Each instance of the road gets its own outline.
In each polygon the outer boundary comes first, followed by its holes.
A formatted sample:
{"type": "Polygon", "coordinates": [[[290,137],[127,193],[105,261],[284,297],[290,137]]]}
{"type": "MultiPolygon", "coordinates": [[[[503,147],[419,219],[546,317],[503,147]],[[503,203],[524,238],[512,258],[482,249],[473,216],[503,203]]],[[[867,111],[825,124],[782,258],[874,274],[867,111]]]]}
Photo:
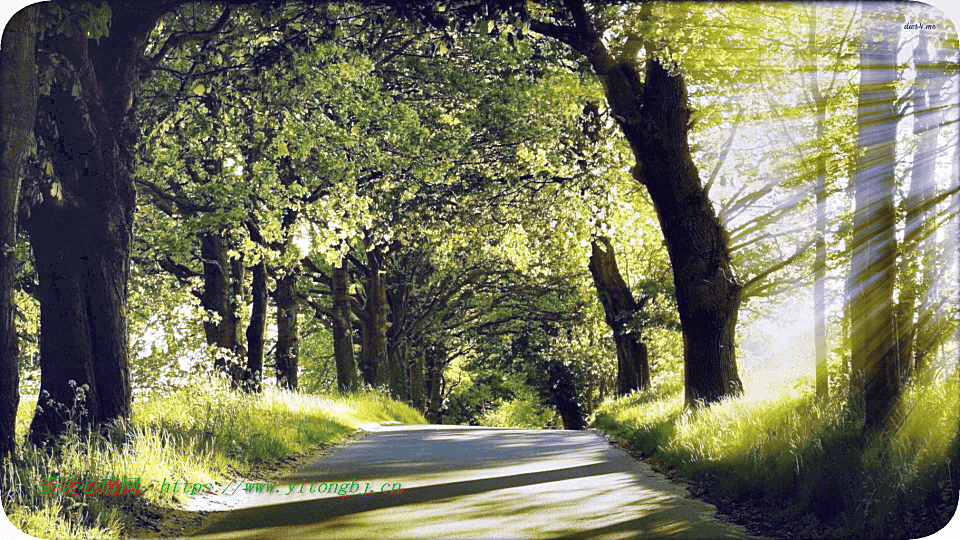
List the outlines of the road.
{"type": "Polygon", "coordinates": [[[714,506],[687,498],[686,489],[670,482],[647,466],[608,444],[602,437],[587,432],[503,429],[428,425],[378,426],[363,438],[284,478],[275,493],[234,496],[229,511],[194,535],[202,539],[310,539],[554,538],[623,538],[748,539],[742,528],[716,520],[714,506]],[[403,493],[344,497],[308,491],[311,484],[354,481],[377,492],[385,484],[401,484],[403,493]]]}

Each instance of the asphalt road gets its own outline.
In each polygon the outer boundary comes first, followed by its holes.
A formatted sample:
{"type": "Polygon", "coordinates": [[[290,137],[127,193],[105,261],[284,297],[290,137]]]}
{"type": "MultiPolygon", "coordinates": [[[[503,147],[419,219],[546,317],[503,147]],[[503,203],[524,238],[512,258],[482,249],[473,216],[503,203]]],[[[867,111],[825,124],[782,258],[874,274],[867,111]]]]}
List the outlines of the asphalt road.
{"type": "Polygon", "coordinates": [[[276,492],[233,496],[228,503],[234,508],[195,534],[195,539],[280,539],[329,538],[333,539],[534,538],[679,538],[690,539],[749,538],[740,527],[716,520],[714,506],[686,498],[686,491],[623,452],[608,445],[603,438],[588,432],[521,430],[427,425],[380,426],[359,440],[283,479],[276,492]],[[345,497],[317,492],[320,485],[355,481],[365,492],[368,482],[373,494],[345,497]],[[377,493],[384,485],[401,484],[402,493],[377,493]]]}

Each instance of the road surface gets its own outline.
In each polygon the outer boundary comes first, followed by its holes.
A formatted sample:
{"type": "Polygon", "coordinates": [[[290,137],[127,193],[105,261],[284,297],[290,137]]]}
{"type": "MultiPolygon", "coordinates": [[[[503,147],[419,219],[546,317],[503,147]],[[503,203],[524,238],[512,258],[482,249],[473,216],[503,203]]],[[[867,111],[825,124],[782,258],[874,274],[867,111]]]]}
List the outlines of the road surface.
{"type": "Polygon", "coordinates": [[[610,539],[623,538],[748,539],[742,528],[715,519],[715,507],[687,498],[686,488],[673,484],[641,462],[610,446],[602,437],[587,432],[503,429],[434,425],[378,426],[363,438],[284,478],[272,494],[234,495],[229,503],[233,508],[195,534],[196,539],[334,539],[533,538],[610,539]],[[344,497],[309,491],[309,487],[354,481],[364,489],[380,490],[385,485],[400,484],[403,492],[344,497]]]}

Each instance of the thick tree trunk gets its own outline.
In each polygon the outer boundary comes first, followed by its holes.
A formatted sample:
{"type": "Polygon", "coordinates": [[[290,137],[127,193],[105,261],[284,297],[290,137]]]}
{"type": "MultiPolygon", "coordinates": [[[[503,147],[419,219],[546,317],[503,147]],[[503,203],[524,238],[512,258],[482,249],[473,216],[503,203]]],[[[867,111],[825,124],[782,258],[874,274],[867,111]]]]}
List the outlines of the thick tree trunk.
{"type": "Polygon", "coordinates": [[[672,75],[652,56],[647,62],[639,123],[625,123],[624,130],[638,160],[633,176],[647,187],[655,206],[670,256],[684,341],[685,397],[688,403],[700,401],[708,403],[743,392],[737,371],[734,340],[741,290],[731,267],[726,235],[702,186],[688,146],[689,111],[686,106],[686,87],[681,75],[672,75]]]}
{"type": "Polygon", "coordinates": [[[149,36],[164,6],[113,5],[109,36],[93,41],[82,30],[53,37],[45,45],[63,55],[80,85],[79,97],[73,96],[69,87],[57,85],[39,104],[48,118],[41,137],[51,155],[56,183],[41,187],[43,201],[32,209],[31,218],[25,222],[34,251],[39,279],[38,295],[41,311],[41,392],[31,430],[31,440],[38,444],[64,431],[76,393],[73,387],[87,385],[85,396],[86,415],[79,419],[82,426],[99,426],[111,420],[128,418],[131,398],[125,306],[135,203],[132,148],[138,137],[133,104],[138,82],[138,64],[149,36]]]}
{"type": "Polygon", "coordinates": [[[646,345],[641,342],[635,330],[631,329],[629,325],[641,308],[634,299],[630,290],[620,273],[616,261],[614,249],[608,238],[602,236],[592,240],[592,252],[589,262],[589,266],[605,315],[605,320],[613,331],[618,361],[618,395],[625,395],[634,390],[646,390],[649,386],[649,368],[646,345]]]}
{"type": "Polygon", "coordinates": [[[262,390],[262,380],[264,357],[264,335],[266,324],[267,298],[266,267],[264,262],[260,261],[251,268],[252,274],[251,292],[252,300],[251,318],[246,332],[247,342],[247,363],[244,375],[244,389],[249,392],[258,393],[262,390]]]}
{"type": "MultiPolygon", "coordinates": [[[[641,80],[634,57],[645,43],[631,39],[615,59],[601,38],[604,29],[595,28],[582,2],[566,2],[576,26],[571,28],[531,21],[531,29],[567,43],[588,60],[602,83],[607,101],[635,156],[634,179],[646,186],[657,212],[671,262],[684,343],[685,397],[689,405],[713,402],[742,392],[742,384],[737,373],[734,341],[741,289],[732,270],[726,234],[711,204],[692,159],[687,137],[690,119],[685,82],[680,73],[670,73],[655,55],[654,47],[648,42],[645,80],[641,80]]],[[[641,16],[649,18],[649,4],[645,4],[641,16]]]]}
{"type": "Polygon", "coordinates": [[[419,348],[414,348],[415,354],[410,367],[410,401],[412,406],[420,411],[425,411],[426,408],[424,386],[424,358],[419,348]]]}
{"type": "Polygon", "coordinates": [[[237,269],[237,262],[229,259],[227,238],[218,233],[204,233],[200,235],[203,264],[203,291],[201,295],[201,305],[212,317],[203,323],[207,343],[218,347],[219,351],[214,361],[217,369],[226,376],[233,386],[237,387],[242,383],[243,369],[240,363],[245,354],[244,350],[239,340],[238,298],[235,286],[239,276],[234,275],[237,269]]]}
{"type": "Polygon", "coordinates": [[[15,425],[20,396],[18,363],[19,349],[15,321],[14,289],[16,264],[17,222],[21,181],[24,165],[33,145],[33,129],[36,113],[38,90],[35,68],[35,42],[37,27],[37,6],[30,6],[16,13],[4,29],[0,49],[0,154],[0,459],[16,448],[15,425]]]}
{"type": "Polygon", "coordinates": [[[358,317],[359,332],[361,339],[361,349],[358,367],[364,384],[371,387],[377,387],[378,369],[375,351],[373,345],[374,338],[372,336],[373,329],[369,316],[368,310],[364,309],[358,317]]]}
{"type": "Polygon", "coordinates": [[[332,297],[334,317],[331,318],[332,326],[335,364],[337,371],[339,391],[344,393],[357,391],[358,387],[357,369],[354,357],[351,316],[348,291],[346,260],[334,268],[332,274],[332,297]]]}
{"type": "Polygon", "coordinates": [[[893,298],[896,269],[896,217],[894,207],[897,115],[896,108],[896,61],[900,25],[879,14],[876,20],[865,23],[865,44],[860,52],[861,74],[858,109],[858,146],[862,152],[853,181],[855,205],[850,286],[852,324],[851,333],[851,386],[853,397],[864,400],[867,429],[879,428],[887,422],[899,394],[900,382],[897,366],[896,342],[893,298]]]}
{"type": "Polygon", "coordinates": [[[277,280],[275,299],[277,310],[277,339],[275,356],[277,381],[280,388],[294,391],[298,390],[299,335],[298,328],[298,317],[297,276],[295,272],[290,272],[277,280]]]}

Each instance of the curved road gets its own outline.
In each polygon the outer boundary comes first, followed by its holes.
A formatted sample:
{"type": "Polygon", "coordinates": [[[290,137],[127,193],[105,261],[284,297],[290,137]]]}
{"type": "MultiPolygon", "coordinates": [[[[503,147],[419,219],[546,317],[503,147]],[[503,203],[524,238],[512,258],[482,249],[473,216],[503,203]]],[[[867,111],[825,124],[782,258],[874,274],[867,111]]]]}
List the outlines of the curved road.
{"type": "Polygon", "coordinates": [[[749,538],[742,528],[716,520],[714,506],[686,498],[686,489],[671,483],[645,464],[608,445],[603,438],[588,432],[503,429],[428,425],[399,425],[374,427],[365,437],[283,479],[274,494],[235,495],[223,517],[200,530],[195,537],[205,539],[329,538],[333,539],[534,538],[681,538],[688,539],[749,538]],[[309,493],[310,484],[353,482],[378,492],[384,484],[401,484],[403,492],[344,497],[322,493],[309,493]]]}

